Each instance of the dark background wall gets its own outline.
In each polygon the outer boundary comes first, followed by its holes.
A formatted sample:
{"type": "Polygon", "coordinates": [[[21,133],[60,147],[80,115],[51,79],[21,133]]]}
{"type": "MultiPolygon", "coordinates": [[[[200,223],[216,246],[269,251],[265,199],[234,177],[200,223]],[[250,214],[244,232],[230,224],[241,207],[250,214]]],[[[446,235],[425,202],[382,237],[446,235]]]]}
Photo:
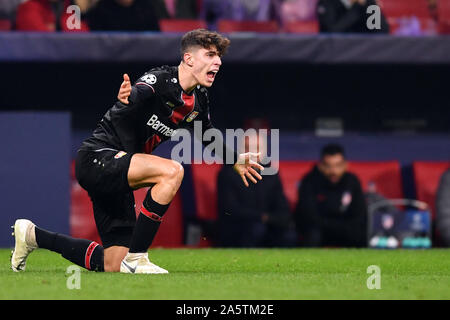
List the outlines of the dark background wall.
{"type": "Polygon", "coordinates": [[[40,226],[63,233],[69,233],[70,185],[70,145],[71,141],[70,114],[66,112],[0,112],[0,127],[1,145],[0,168],[0,206],[1,218],[0,247],[13,247],[14,239],[9,231],[9,226],[14,225],[15,219],[24,218],[39,222],[40,226]]]}
{"type": "MultiPolygon", "coordinates": [[[[214,85],[210,90],[212,115],[217,128],[241,127],[245,118],[260,117],[268,118],[272,127],[292,131],[313,131],[317,118],[339,117],[343,119],[345,130],[363,132],[390,132],[394,123],[411,124],[420,132],[449,133],[450,105],[448,97],[448,76],[450,72],[450,65],[339,65],[286,63],[256,64],[227,63],[226,58],[214,85]]],[[[104,113],[114,102],[124,71],[134,80],[157,63],[95,63],[1,62],[0,67],[0,110],[66,110],[72,112],[72,125],[74,129],[92,129],[104,113]]]]}

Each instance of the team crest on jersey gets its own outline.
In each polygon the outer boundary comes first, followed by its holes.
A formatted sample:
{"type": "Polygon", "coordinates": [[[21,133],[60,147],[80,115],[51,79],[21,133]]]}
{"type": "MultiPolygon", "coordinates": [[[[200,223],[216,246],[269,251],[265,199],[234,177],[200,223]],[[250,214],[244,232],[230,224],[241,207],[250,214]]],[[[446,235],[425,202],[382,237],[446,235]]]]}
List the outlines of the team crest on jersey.
{"type": "Polygon", "coordinates": [[[344,206],[349,206],[352,201],[352,196],[351,192],[347,191],[343,193],[341,200],[341,204],[344,206]]]}
{"type": "Polygon", "coordinates": [[[114,157],[116,159],[118,159],[126,155],[127,153],[123,151],[121,151],[117,153],[114,157]]]}
{"type": "Polygon", "coordinates": [[[146,83],[151,85],[156,83],[157,81],[157,77],[153,74],[147,74],[142,77],[141,76],[141,80],[145,82],[146,83]]]}
{"type": "Polygon", "coordinates": [[[197,111],[193,111],[186,120],[186,122],[190,122],[195,119],[198,114],[198,112],[197,111]]]}

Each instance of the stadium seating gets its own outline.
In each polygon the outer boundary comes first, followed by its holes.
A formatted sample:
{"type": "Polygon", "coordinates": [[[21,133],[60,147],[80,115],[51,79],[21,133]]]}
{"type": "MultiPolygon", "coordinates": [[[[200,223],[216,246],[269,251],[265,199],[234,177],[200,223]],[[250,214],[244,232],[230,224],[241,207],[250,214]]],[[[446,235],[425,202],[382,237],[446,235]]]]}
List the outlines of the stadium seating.
{"type": "MultiPolygon", "coordinates": [[[[377,191],[386,198],[403,198],[400,164],[396,161],[386,161],[384,162],[349,162],[349,170],[358,176],[361,182],[363,188],[366,192],[369,182],[376,183],[377,191]]],[[[215,220],[217,217],[217,175],[220,169],[221,165],[192,165],[192,172],[196,205],[197,205],[197,218],[201,220],[215,220]]],[[[291,209],[293,210],[298,200],[298,196],[297,192],[299,183],[304,175],[311,170],[315,162],[313,161],[281,161],[279,165],[279,172],[285,194],[288,200],[291,209]]]]}
{"type": "Polygon", "coordinates": [[[416,198],[421,201],[423,201],[430,205],[433,218],[435,217],[435,203],[436,193],[439,183],[441,177],[445,170],[450,169],[450,162],[424,162],[418,161],[413,163],[413,168],[414,180],[416,188],[416,198]]]}
{"type": "MultiPolygon", "coordinates": [[[[422,18],[418,17],[420,18],[416,18],[420,26],[421,33],[422,32],[426,34],[433,34],[437,33],[438,29],[438,25],[437,24],[433,19],[429,18],[422,18]]],[[[389,17],[388,19],[388,23],[390,27],[390,33],[393,34],[397,34],[399,30],[400,28],[401,30],[402,17],[389,17]]]]}
{"type": "Polygon", "coordinates": [[[271,33],[275,33],[279,31],[278,25],[276,21],[261,22],[257,21],[246,21],[224,20],[220,20],[218,23],[218,31],[223,33],[240,32],[258,32],[271,33]]]}
{"type": "MultiPolygon", "coordinates": [[[[379,193],[387,198],[403,198],[402,183],[400,166],[397,161],[386,161],[384,162],[349,162],[349,171],[357,175],[361,182],[364,191],[366,191],[370,182],[375,183],[379,193]]],[[[221,165],[215,164],[211,165],[193,164],[191,166],[197,219],[204,221],[213,221],[217,219],[217,178],[221,165]]],[[[75,180],[72,163],[71,212],[71,232],[72,236],[100,241],[94,222],[91,203],[87,192],[80,187],[75,180]]],[[[450,167],[450,162],[414,162],[413,169],[418,200],[424,201],[430,204],[434,216],[434,208],[435,195],[440,177],[445,170],[450,167]]],[[[162,225],[152,247],[180,247],[184,244],[182,205],[180,192],[178,193],[164,218],[166,222],[162,225]]],[[[291,209],[295,207],[298,200],[298,189],[299,183],[304,175],[311,170],[315,163],[314,161],[281,161],[279,165],[279,172],[283,187],[291,209]]],[[[135,191],[136,210],[139,211],[146,193],[146,189],[135,191]]]]}
{"type": "Polygon", "coordinates": [[[218,164],[207,165],[201,164],[193,164],[191,166],[193,181],[195,202],[196,206],[197,218],[201,220],[217,220],[217,176],[222,166],[218,164]]]}
{"type": "Polygon", "coordinates": [[[427,2],[426,0],[378,0],[384,14],[388,17],[394,17],[415,16],[419,18],[431,18],[431,17],[427,2]]]}
{"type": "Polygon", "coordinates": [[[160,30],[163,32],[186,32],[190,31],[194,29],[205,28],[207,28],[206,22],[202,20],[179,19],[160,19],[159,22],[160,30]]]}
{"type": "Polygon", "coordinates": [[[282,182],[284,192],[288,200],[291,210],[293,210],[298,200],[298,191],[299,183],[305,174],[311,170],[316,163],[313,161],[281,161],[279,167],[279,172],[280,178],[282,182]]]}
{"type": "MultiPolygon", "coordinates": [[[[101,243],[101,241],[96,228],[91,201],[88,194],[78,183],[75,178],[74,171],[74,163],[72,163],[71,178],[72,178],[71,189],[71,205],[70,216],[71,236],[78,238],[82,238],[92,240],[101,243]]],[[[183,246],[184,242],[182,208],[181,197],[178,193],[172,202],[168,210],[164,216],[164,221],[153,242],[152,247],[178,247],[183,246]]],[[[141,189],[135,192],[136,213],[139,212],[148,189],[141,189]]]]}
{"type": "Polygon", "coordinates": [[[438,11],[439,25],[439,29],[440,33],[446,34],[450,34],[450,1],[446,0],[440,0],[438,3],[438,11]]]}
{"type": "Polygon", "coordinates": [[[8,20],[4,19],[0,19],[0,31],[10,31],[12,28],[11,22],[8,20]]]}
{"type": "Polygon", "coordinates": [[[383,12],[387,18],[389,24],[391,28],[391,33],[395,35],[400,26],[402,19],[407,18],[416,17],[420,25],[421,30],[426,33],[432,33],[437,31],[437,24],[432,18],[431,12],[429,8],[426,0],[379,0],[379,2],[383,12]]]}
{"type": "Polygon", "coordinates": [[[367,191],[369,183],[375,183],[377,190],[377,192],[387,198],[393,199],[396,198],[403,198],[403,189],[400,164],[396,161],[386,161],[374,162],[369,161],[365,162],[349,162],[349,171],[357,175],[361,183],[363,190],[367,191]]]}
{"type": "Polygon", "coordinates": [[[313,20],[311,21],[306,21],[290,22],[285,25],[283,29],[285,32],[290,33],[300,33],[313,34],[317,34],[319,31],[319,25],[317,20],[313,20]]]}

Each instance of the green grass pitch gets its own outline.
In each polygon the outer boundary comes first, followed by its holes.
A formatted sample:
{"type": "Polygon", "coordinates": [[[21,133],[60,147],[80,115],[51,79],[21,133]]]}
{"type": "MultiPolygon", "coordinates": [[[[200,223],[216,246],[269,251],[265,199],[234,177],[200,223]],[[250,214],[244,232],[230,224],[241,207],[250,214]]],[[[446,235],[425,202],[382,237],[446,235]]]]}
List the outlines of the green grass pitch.
{"type": "Polygon", "coordinates": [[[81,289],[69,290],[66,285],[69,275],[66,270],[70,263],[57,254],[43,250],[37,250],[29,256],[26,272],[14,273],[10,268],[10,250],[0,249],[0,299],[198,299],[202,300],[215,299],[255,299],[259,300],[298,299],[450,299],[450,250],[397,250],[393,251],[345,249],[213,249],[156,249],[150,251],[150,259],[157,264],[169,270],[169,275],[136,275],[87,272],[83,269],[81,273],[81,289]],[[371,265],[378,265],[381,270],[381,289],[368,290],[366,282],[369,276],[366,269],[371,265]]]}

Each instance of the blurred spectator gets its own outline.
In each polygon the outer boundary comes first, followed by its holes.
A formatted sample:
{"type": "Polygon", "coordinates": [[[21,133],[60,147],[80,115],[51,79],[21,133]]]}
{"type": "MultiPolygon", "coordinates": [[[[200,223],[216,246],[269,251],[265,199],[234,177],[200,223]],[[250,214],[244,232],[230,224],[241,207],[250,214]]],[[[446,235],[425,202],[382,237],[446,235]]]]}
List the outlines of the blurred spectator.
{"type": "Polygon", "coordinates": [[[323,246],[362,247],[366,242],[367,207],[359,180],[354,174],[347,172],[347,164],[343,148],[338,145],[331,144],[326,146],[322,149],[320,162],[303,178],[299,188],[299,199],[295,214],[297,228],[301,241],[301,245],[314,247],[323,246]]]}
{"type": "Polygon", "coordinates": [[[445,246],[450,247],[450,168],[441,177],[437,193],[436,206],[436,225],[439,232],[442,240],[445,246]]]}
{"type": "Polygon", "coordinates": [[[20,4],[26,1],[27,0],[1,0],[0,3],[0,19],[6,19],[14,22],[17,9],[20,4]]]}
{"type": "Polygon", "coordinates": [[[74,0],[74,4],[79,6],[80,8],[81,13],[84,14],[91,8],[96,5],[96,3],[100,0],[74,0]]]}
{"type": "Polygon", "coordinates": [[[319,0],[317,7],[317,14],[320,28],[320,32],[358,33],[389,33],[389,26],[383,14],[381,12],[381,29],[368,30],[367,25],[367,20],[369,16],[367,13],[368,6],[377,4],[375,0],[319,0]]]}
{"type": "Polygon", "coordinates": [[[277,4],[278,9],[281,21],[284,26],[287,23],[301,21],[308,21],[316,19],[316,9],[318,0],[275,0],[277,4]]]}
{"type": "Polygon", "coordinates": [[[120,31],[159,31],[159,27],[152,2],[147,0],[100,0],[87,14],[87,19],[91,30],[120,31]]]}
{"type": "Polygon", "coordinates": [[[428,8],[430,12],[430,14],[433,20],[437,22],[438,20],[438,5],[437,0],[427,0],[428,8]]]}
{"type": "MultiPolygon", "coordinates": [[[[236,175],[232,167],[224,165],[218,176],[218,199],[219,217],[218,221],[219,245],[226,247],[278,247],[295,246],[296,236],[290,214],[287,200],[284,194],[279,175],[266,175],[256,184],[250,184],[248,188],[243,184],[240,176],[236,175]]],[[[262,152],[265,147],[259,144],[258,138],[256,134],[246,141],[245,146],[246,151],[254,151],[258,150],[262,152]]]]}
{"type": "Polygon", "coordinates": [[[223,19],[229,20],[246,21],[244,20],[262,21],[277,20],[275,3],[271,0],[203,0],[203,6],[201,12],[201,18],[207,21],[211,28],[215,30],[217,21],[223,19]]]}
{"type": "Polygon", "coordinates": [[[67,7],[73,4],[73,2],[69,0],[28,0],[18,7],[16,19],[16,29],[23,31],[38,31],[43,32],[66,31],[87,31],[88,29],[86,24],[81,21],[80,25],[80,29],[71,29],[68,23],[68,18],[72,15],[67,13],[67,7]]]}
{"type": "Polygon", "coordinates": [[[412,17],[404,17],[398,18],[398,22],[399,26],[398,26],[397,30],[395,30],[394,34],[398,35],[411,36],[415,36],[422,35],[423,33],[421,26],[421,24],[418,18],[414,16],[410,16],[412,17]]]}
{"type": "Polygon", "coordinates": [[[152,0],[154,8],[155,14],[158,20],[161,19],[167,19],[171,18],[178,19],[198,19],[199,11],[197,7],[197,0],[152,0]]]}

